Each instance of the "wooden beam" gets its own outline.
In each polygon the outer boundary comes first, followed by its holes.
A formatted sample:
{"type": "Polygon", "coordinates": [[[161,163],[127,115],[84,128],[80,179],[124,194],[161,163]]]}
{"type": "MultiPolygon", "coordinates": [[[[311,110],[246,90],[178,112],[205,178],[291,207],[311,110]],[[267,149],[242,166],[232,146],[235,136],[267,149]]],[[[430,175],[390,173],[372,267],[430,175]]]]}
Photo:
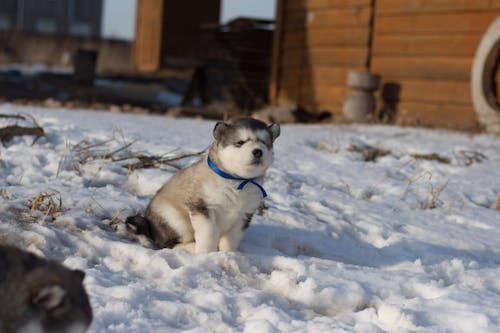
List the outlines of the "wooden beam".
{"type": "MultiPolygon", "coordinates": [[[[401,86],[399,99],[403,102],[415,102],[438,103],[445,103],[451,105],[472,105],[470,82],[466,81],[451,80],[447,81],[441,80],[403,80],[394,82],[401,86]]],[[[379,91],[381,91],[384,83],[389,81],[383,82],[379,91]]]]}
{"type": "Polygon", "coordinates": [[[417,15],[391,16],[376,16],[375,32],[376,36],[383,34],[388,34],[393,35],[400,34],[404,35],[413,34],[425,34],[440,35],[455,33],[475,33],[480,34],[484,33],[494,19],[499,15],[498,11],[483,11],[479,12],[427,14],[417,15]]]}
{"type": "Polygon", "coordinates": [[[473,57],[482,38],[482,34],[464,34],[445,35],[384,35],[376,36],[374,41],[373,56],[414,56],[431,57],[438,56],[461,57],[473,57]]]}
{"type": "Polygon", "coordinates": [[[347,7],[351,8],[353,7],[368,6],[371,0],[288,0],[286,4],[286,12],[316,9],[346,8],[347,7]]]}
{"type": "Polygon", "coordinates": [[[377,0],[377,15],[387,15],[416,14],[431,13],[456,12],[500,9],[500,0],[419,0],[377,0]]]}
{"type": "Polygon", "coordinates": [[[328,9],[293,12],[287,14],[284,24],[284,28],[286,31],[293,30],[303,30],[307,28],[340,27],[351,27],[368,26],[370,22],[371,8],[369,5],[364,7],[356,8],[348,8],[328,9]]]}
{"type": "Polygon", "coordinates": [[[422,79],[425,80],[429,79],[440,80],[469,80],[472,62],[472,57],[455,58],[443,57],[374,57],[372,63],[373,72],[382,74],[386,80],[422,79]]]}
{"type": "Polygon", "coordinates": [[[284,14],[284,0],[277,0],[276,5],[276,12],[275,29],[273,35],[273,46],[272,51],[271,70],[271,74],[269,88],[269,99],[271,104],[277,104],[277,97],[279,89],[280,73],[282,53],[283,34],[284,14]]]}
{"type": "Polygon", "coordinates": [[[307,29],[304,31],[289,31],[284,33],[283,49],[295,49],[307,47],[338,46],[364,46],[368,45],[369,33],[369,27],[352,27],[348,28],[342,27],[335,27],[333,28],[327,28],[307,29]]]}
{"type": "Polygon", "coordinates": [[[313,66],[301,69],[301,74],[303,77],[304,85],[311,84],[337,85],[341,86],[345,86],[346,84],[347,73],[351,70],[361,70],[364,68],[362,66],[349,68],[345,67],[329,66],[325,66],[319,65],[317,66],[313,66]]]}
{"type": "Polygon", "coordinates": [[[299,49],[293,50],[288,50],[284,53],[282,61],[283,66],[288,67],[304,67],[327,66],[333,66],[360,67],[364,67],[368,53],[368,46],[363,47],[328,47],[299,49]]]}
{"type": "Polygon", "coordinates": [[[368,55],[368,46],[363,47],[327,48],[310,48],[308,53],[306,53],[304,62],[306,65],[313,66],[323,65],[340,66],[355,67],[364,66],[368,55]]]}
{"type": "Polygon", "coordinates": [[[336,85],[323,85],[303,85],[300,90],[300,104],[309,104],[313,103],[326,104],[338,106],[342,106],[348,89],[344,86],[336,85]]]}
{"type": "Polygon", "coordinates": [[[452,128],[467,130],[477,130],[479,127],[477,118],[472,105],[448,105],[444,103],[407,102],[403,102],[397,105],[396,123],[402,125],[413,125],[437,127],[452,128]]]}
{"type": "Polygon", "coordinates": [[[134,64],[135,69],[141,72],[151,72],[159,70],[161,65],[162,36],[163,30],[163,16],[164,0],[138,0],[137,4],[136,25],[136,34],[133,47],[134,64]]]}

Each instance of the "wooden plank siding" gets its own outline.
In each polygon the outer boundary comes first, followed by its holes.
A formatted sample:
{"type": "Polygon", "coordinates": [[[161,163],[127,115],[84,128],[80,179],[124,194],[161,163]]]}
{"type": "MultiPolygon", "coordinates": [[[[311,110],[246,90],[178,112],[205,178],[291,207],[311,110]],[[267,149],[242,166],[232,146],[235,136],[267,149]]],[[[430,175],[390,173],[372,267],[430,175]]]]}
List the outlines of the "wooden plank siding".
{"type": "Polygon", "coordinates": [[[281,60],[283,52],[282,47],[283,42],[284,38],[283,33],[282,24],[284,20],[284,10],[285,0],[276,0],[276,9],[275,28],[273,34],[273,43],[271,59],[270,79],[269,88],[269,99],[272,104],[276,104],[278,100],[278,95],[280,87],[280,77],[282,73],[281,69],[281,60]]]}
{"type": "Polygon", "coordinates": [[[477,119],[473,108],[470,87],[470,73],[474,56],[483,34],[500,13],[500,0],[293,0],[280,0],[280,13],[277,19],[279,45],[275,44],[275,60],[272,68],[276,74],[271,85],[271,101],[275,103],[297,103],[313,111],[329,111],[340,115],[347,91],[345,82],[348,71],[367,69],[382,76],[382,84],[378,94],[378,105],[383,104],[379,97],[384,83],[394,83],[401,86],[396,121],[402,124],[437,126],[467,129],[477,128],[477,119]]]}
{"type": "Polygon", "coordinates": [[[313,111],[328,111],[340,116],[342,104],[346,93],[345,83],[347,72],[351,69],[364,69],[368,61],[370,30],[372,11],[371,0],[284,0],[278,1],[274,49],[273,54],[273,72],[270,88],[270,101],[276,104],[294,103],[299,104],[313,111]]]}
{"type": "MultiPolygon", "coordinates": [[[[447,35],[463,33],[474,33],[481,34],[487,29],[489,25],[498,15],[498,10],[485,10],[483,11],[462,12],[454,13],[434,13],[414,14],[386,15],[376,12],[375,36],[384,34],[399,35],[431,34],[440,35],[446,34],[447,35]]],[[[382,0],[376,4],[384,2],[382,0]]]]}
{"type": "Polygon", "coordinates": [[[141,72],[152,72],[160,69],[161,61],[162,35],[163,16],[164,0],[139,0],[137,4],[136,27],[136,36],[134,41],[133,52],[134,65],[135,69],[141,72]]]}
{"type": "Polygon", "coordinates": [[[397,110],[397,122],[403,124],[448,127],[464,129],[471,129],[477,127],[477,121],[470,94],[470,73],[474,55],[483,34],[491,23],[500,13],[500,0],[376,0],[371,70],[382,75],[383,81],[399,84],[401,88],[397,110]]]}
{"type": "Polygon", "coordinates": [[[469,58],[474,56],[482,34],[475,33],[471,34],[433,35],[424,34],[426,35],[376,35],[376,43],[374,44],[372,53],[374,57],[382,56],[407,56],[430,57],[465,57],[469,58]]]}
{"type": "Polygon", "coordinates": [[[417,0],[382,0],[377,6],[377,13],[384,15],[396,14],[397,15],[404,14],[415,15],[413,14],[432,13],[448,13],[472,11],[496,9],[500,9],[500,0],[417,0]]]}

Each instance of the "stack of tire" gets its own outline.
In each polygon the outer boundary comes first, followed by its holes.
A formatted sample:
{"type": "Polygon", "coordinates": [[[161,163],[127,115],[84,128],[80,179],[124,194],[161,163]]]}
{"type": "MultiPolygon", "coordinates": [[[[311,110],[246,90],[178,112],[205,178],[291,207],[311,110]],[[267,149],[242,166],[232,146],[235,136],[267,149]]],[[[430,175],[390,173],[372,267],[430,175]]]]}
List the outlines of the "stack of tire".
{"type": "Polygon", "coordinates": [[[473,104],[479,120],[480,124],[484,126],[486,130],[493,133],[500,134],[500,96],[497,96],[494,82],[496,73],[500,64],[500,15],[490,26],[483,37],[476,52],[472,67],[471,80],[471,89],[473,104]]]}

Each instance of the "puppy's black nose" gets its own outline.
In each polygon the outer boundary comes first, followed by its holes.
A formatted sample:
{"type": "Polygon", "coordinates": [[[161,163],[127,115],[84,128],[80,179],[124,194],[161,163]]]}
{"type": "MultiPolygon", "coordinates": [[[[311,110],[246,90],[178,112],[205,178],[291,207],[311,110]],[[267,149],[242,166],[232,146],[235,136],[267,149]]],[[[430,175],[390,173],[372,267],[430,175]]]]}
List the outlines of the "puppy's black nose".
{"type": "Polygon", "coordinates": [[[254,149],[252,152],[254,157],[258,158],[262,157],[263,153],[264,152],[260,149],[254,149]]]}

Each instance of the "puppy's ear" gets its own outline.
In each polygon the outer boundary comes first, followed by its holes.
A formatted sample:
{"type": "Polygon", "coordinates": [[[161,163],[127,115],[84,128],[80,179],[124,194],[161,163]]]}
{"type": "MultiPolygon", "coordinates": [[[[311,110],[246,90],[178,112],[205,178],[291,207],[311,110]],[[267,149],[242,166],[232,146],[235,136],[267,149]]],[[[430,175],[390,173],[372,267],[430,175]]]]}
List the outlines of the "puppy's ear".
{"type": "Polygon", "coordinates": [[[66,295],[66,291],[62,287],[58,285],[52,285],[43,288],[35,295],[32,300],[33,304],[37,305],[45,309],[49,310],[57,307],[61,305],[66,295]]]}
{"type": "Polygon", "coordinates": [[[268,128],[270,131],[272,135],[272,138],[273,142],[275,141],[278,136],[279,138],[280,132],[280,125],[276,123],[273,123],[269,125],[268,128]]]}
{"type": "Polygon", "coordinates": [[[85,277],[85,272],[81,271],[82,270],[74,269],[76,270],[72,270],[72,273],[81,281],[83,281],[85,277]]]}
{"type": "Polygon", "coordinates": [[[216,141],[219,141],[223,132],[226,130],[229,125],[223,122],[217,122],[213,130],[213,134],[216,141]]]}

